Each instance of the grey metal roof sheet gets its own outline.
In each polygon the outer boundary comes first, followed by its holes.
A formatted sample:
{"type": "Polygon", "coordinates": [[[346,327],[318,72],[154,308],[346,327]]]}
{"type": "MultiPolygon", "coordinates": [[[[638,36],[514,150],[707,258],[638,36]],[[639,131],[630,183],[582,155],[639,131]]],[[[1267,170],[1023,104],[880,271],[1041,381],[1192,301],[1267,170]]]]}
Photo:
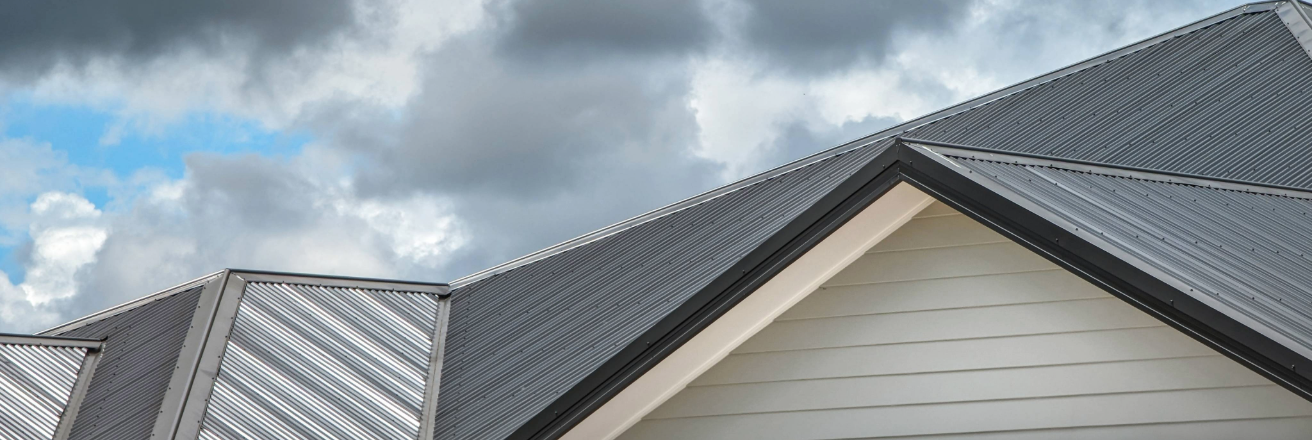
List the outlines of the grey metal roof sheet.
{"type": "Polygon", "coordinates": [[[910,131],[907,136],[981,147],[1271,184],[1312,188],[1312,117],[1312,61],[1274,11],[1242,15],[1086,69],[910,131]]]}
{"type": "Polygon", "coordinates": [[[246,285],[200,433],[200,439],[360,439],[417,439],[433,340],[438,322],[439,302],[436,294],[286,283],[251,282],[246,285]]]}
{"type": "Polygon", "coordinates": [[[1138,266],[1155,269],[1165,281],[1303,355],[1312,359],[1312,233],[1312,193],[1278,195],[1264,189],[1210,184],[1205,181],[1186,182],[1170,177],[1085,166],[1076,168],[1054,161],[1028,160],[1000,155],[938,151],[977,178],[984,178],[1005,189],[1007,198],[1028,202],[1033,210],[1097,244],[1118,252],[1138,266]]]}
{"type": "Polygon", "coordinates": [[[64,413],[88,349],[80,347],[11,344],[0,342],[0,438],[16,440],[49,440],[53,438],[62,414],[64,413]]]}
{"type": "Polygon", "coordinates": [[[149,302],[135,303],[128,309],[115,309],[112,314],[96,315],[99,320],[59,333],[60,336],[105,339],[105,348],[73,426],[70,439],[108,439],[139,440],[149,438],[164,394],[176,364],[202,288],[197,286],[154,295],[149,302]]]}
{"type": "Polygon", "coordinates": [[[1312,187],[1312,136],[1308,87],[1312,63],[1269,4],[1242,8],[943,111],[633,219],[457,281],[442,392],[446,399],[439,410],[437,436],[445,439],[502,438],[511,433],[707,283],[839,183],[838,177],[859,168],[890,144],[893,136],[903,134],[1002,149],[1282,185],[1312,187]]]}
{"type": "Polygon", "coordinates": [[[585,246],[460,289],[453,297],[436,438],[504,438],[519,425],[680,304],[892,142],[884,142],[882,146],[839,156],[720,197],[713,202],[679,211],[585,246]]]}

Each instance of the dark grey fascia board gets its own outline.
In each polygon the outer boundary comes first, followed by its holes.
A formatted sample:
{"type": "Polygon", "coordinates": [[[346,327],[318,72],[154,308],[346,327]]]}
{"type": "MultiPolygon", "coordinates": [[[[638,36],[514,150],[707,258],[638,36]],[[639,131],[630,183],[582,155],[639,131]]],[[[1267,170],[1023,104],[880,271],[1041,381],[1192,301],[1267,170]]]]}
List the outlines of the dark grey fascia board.
{"type": "Polygon", "coordinates": [[[127,310],[134,309],[144,304],[165,298],[205,283],[221,275],[222,271],[203,276],[154,293],[134,300],[129,301],[60,325],[56,327],[39,332],[38,335],[58,335],[94,323],[127,310]]]}
{"type": "Polygon", "coordinates": [[[1309,18],[1308,10],[1297,1],[1290,1],[1286,2],[1280,2],[1276,7],[1276,12],[1282,21],[1302,48],[1305,54],[1312,58],[1312,18],[1309,18]]]}
{"type": "Polygon", "coordinates": [[[98,351],[103,349],[104,340],[93,339],[51,336],[32,335],[20,334],[0,333],[0,344],[9,345],[22,345],[56,347],[81,348],[91,351],[98,351]]]}
{"type": "Polygon", "coordinates": [[[840,145],[802,158],[758,174],[633,217],[498,265],[456,279],[450,283],[456,289],[474,282],[578,247],[609,236],[634,226],[687,208],[772,178],[847,152],[872,145],[923,126],[1038,86],[1194,31],[1240,15],[1271,11],[1280,1],[1267,1],[1246,4],[1157,35],[1147,39],[1047,73],[1039,76],[942,109],[884,130],[846,142],[840,145]]]}
{"type": "Polygon", "coordinates": [[[1006,196],[1007,190],[980,176],[971,177],[944,155],[899,141],[857,172],[672,312],[509,435],[507,440],[543,440],[559,438],[570,429],[843,224],[898,183],[907,182],[1049,260],[1302,397],[1312,402],[1312,360],[1285,346],[1173,286],[1145,264],[1117,254],[1060,224],[1061,219],[1036,207],[1017,204],[1023,198],[1006,196]]]}

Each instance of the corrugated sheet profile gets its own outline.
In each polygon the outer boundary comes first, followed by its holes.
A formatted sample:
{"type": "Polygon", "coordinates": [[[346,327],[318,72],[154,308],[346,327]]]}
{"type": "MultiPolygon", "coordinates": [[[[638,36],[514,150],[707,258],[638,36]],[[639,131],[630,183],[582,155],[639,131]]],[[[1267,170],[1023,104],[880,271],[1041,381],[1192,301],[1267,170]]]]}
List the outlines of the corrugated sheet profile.
{"type": "Polygon", "coordinates": [[[87,353],[86,348],[0,344],[0,438],[8,440],[49,440],[53,437],[60,419],[66,408],[83,360],[87,353]]]}
{"type": "Polygon", "coordinates": [[[203,287],[195,286],[159,298],[59,335],[105,340],[105,348],[73,426],[70,439],[121,440],[140,440],[149,438],[180,353],[203,287]]]}
{"type": "Polygon", "coordinates": [[[1184,284],[1180,290],[1194,292],[1223,312],[1247,324],[1306,356],[1312,356],[1312,193],[1302,198],[1170,182],[1119,175],[1112,169],[1105,174],[1054,167],[954,157],[953,161],[1001,186],[1093,237],[1184,284]]]}
{"type": "Polygon", "coordinates": [[[432,294],[277,283],[251,282],[246,286],[202,427],[201,439],[417,439],[434,331],[440,306],[437,296],[432,294]]]}

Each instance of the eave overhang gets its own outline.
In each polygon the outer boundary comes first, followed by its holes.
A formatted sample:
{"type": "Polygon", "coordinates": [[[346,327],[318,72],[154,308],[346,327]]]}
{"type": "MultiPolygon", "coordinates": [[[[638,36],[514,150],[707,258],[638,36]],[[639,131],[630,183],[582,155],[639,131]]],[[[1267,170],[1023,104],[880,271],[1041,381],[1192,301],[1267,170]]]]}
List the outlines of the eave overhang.
{"type": "MultiPolygon", "coordinates": [[[[906,182],[1062,267],[1275,382],[1306,399],[1312,400],[1312,359],[1176,287],[1157,270],[1130,260],[1084,234],[1070,230],[1048,212],[1021,204],[1002,187],[955,164],[941,153],[967,149],[906,139],[900,139],[717,278],[515,431],[508,439],[557,439],[701,331],[897,184],[906,182]]],[[[1286,189],[1271,187],[1263,190],[1277,192],[1286,189]]]]}

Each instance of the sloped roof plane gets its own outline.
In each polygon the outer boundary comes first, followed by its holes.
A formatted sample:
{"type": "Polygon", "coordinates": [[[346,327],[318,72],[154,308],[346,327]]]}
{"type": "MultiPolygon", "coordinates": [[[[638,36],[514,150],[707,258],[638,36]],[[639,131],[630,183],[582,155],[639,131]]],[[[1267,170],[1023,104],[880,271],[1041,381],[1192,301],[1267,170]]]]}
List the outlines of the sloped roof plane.
{"type": "MultiPolygon", "coordinates": [[[[671,329],[684,325],[716,295],[755,276],[749,273],[824,214],[817,208],[853,182],[843,180],[877,166],[898,135],[952,143],[978,142],[982,148],[1050,156],[1251,184],[1309,189],[1312,155],[1303,154],[1312,142],[1307,116],[1312,110],[1307,78],[1312,76],[1312,59],[1295,35],[1298,22],[1281,19],[1302,6],[1285,1],[1250,4],[855,141],[456,281],[451,334],[454,342],[447,358],[450,377],[442,389],[461,404],[439,409],[438,438],[552,438],[597,406],[647,364],[681,342],[671,329]]],[[[1273,347],[1274,351],[1286,350],[1279,363],[1301,359],[1287,348],[1273,347]]]]}

